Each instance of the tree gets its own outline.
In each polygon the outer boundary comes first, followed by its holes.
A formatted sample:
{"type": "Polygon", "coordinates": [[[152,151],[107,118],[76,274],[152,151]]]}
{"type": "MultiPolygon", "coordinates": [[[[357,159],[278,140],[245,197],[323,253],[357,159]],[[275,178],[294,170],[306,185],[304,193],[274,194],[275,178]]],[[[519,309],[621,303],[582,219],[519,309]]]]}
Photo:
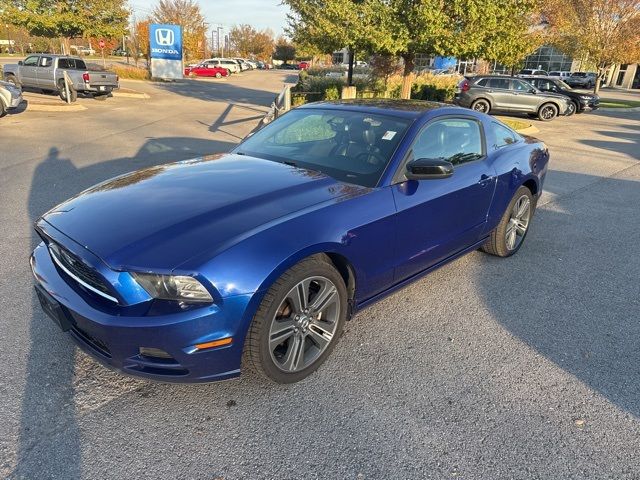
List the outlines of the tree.
{"type": "MultiPolygon", "coordinates": [[[[586,57],[598,67],[600,77],[604,76],[606,70],[615,64],[631,63],[640,61],[640,0],[547,0],[542,8],[549,23],[549,36],[552,43],[564,51],[578,57],[586,57]]],[[[597,94],[601,83],[597,81],[594,90],[597,94]]]]}
{"type": "Polygon", "coordinates": [[[31,35],[52,38],[62,38],[67,54],[69,52],[70,39],[80,37],[87,38],[91,37],[110,38],[118,37],[125,33],[129,14],[125,0],[4,0],[5,18],[13,24],[26,28],[31,35]]]}
{"type": "Polygon", "coordinates": [[[141,21],[136,21],[133,25],[130,34],[128,48],[132,55],[133,56],[135,65],[137,66],[139,61],[140,56],[144,56],[149,64],[150,51],[149,38],[149,27],[150,21],[146,19],[141,21]]]}
{"type": "Polygon", "coordinates": [[[183,34],[183,43],[184,55],[187,59],[194,58],[200,55],[205,56],[206,35],[207,25],[199,5],[193,0],[160,0],[159,4],[153,9],[151,20],[156,23],[181,25],[183,34]]]}
{"type": "Polygon", "coordinates": [[[255,57],[265,59],[271,56],[274,46],[273,33],[269,30],[259,31],[249,25],[243,24],[232,27],[229,36],[229,40],[231,45],[231,49],[243,58],[250,57],[255,57]]]}
{"type": "MultiPolygon", "coordinates": [[[[413,79],[414,60],[417,53],[468,58],[481,57],[490,50],[491,42],[499,42],[505,27],[501,22],[505,8],[513,12],[513,4],[525,4],[521,11],[527,16],[531,7],[529,0],[296,0],[283,0],[293,11],[289,18],[289,31],[295,42],[309,42],[326,51],[335,50],[346,46],[352,51],[364,50],[369,52],[401,57],[404,62],[402,97],[409,98],[413,79]]],[[[510,28],[514,22],[508,22],[510,28]]]]}
{"type": "Polygon", "coordinates": [[[296,50],[294,45],[283,37],[280,37],[277,41],[273,55],[273,59],[282,61],[286,64],[289,60],[294,60],[296,56],[296,50]]]}

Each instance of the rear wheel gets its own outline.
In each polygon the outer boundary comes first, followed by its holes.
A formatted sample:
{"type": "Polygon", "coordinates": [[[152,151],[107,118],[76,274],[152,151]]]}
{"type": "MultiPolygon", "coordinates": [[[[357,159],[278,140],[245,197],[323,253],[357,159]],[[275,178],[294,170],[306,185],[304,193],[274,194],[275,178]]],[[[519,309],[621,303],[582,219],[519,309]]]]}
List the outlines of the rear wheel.
{"type": "Polygon", "coordinates": [[[347,292],[342,278],[335,268],[321,257],[316,256],[305,260],[288,270],[274,283],[265,296],[253,320],[246,338],[244,350],[245,363],[260,374],[278,383],[292,383],[303,379],[311,374],[321,365],[332,351],[342,332],[347,314],[347,292]]]}
{"type": "MultiPolygon", "coordinates": [[[[62,100],[66,102],[67,100],[67,93],[64,80],[61,79],[58,83],[58,87],[59,95],[62,100]]],[[[74,86],[69,86],[70,100],[73,104],[77,99],[77,91],[72,87],[74,86]]]]}
{"type": "Polygon", "coordinates": [[[538,111],[538,119],[542,121],[548,121],[552,120],[557,117],[558,113],[558,107],[552,103],[548,103],[542,105],[538,111]]]}
{"type": "Polygon", "coordinates": [[[528,231],[535,207],[535,200],[530,190],[526,186],[521,186],[514,195],[503,215],[502,219],[498,225],[491,233],[490,237],[485,244],[481,247],[484,252],[501,257],[507,257],[513,255],[520,249],[528,231]]]}
{"type": "Polygon", "coordinates": [[[490,104],[487,100],[483,99],[478,99],[471,104],[471,109],[482,113],[489,113],[490,109],[490,104]]]}
{"type": "Polygon", "coordinates": [[[0,118],[6,115],[7,112],[5,106],[4,107],[4,103],[1,99],[0,101],[0,118]]]}
{"type": "Polygon", "coordinates": [[[220,72],[216,72],[215,77],[218,78],[218,79],[222,77],[222,74],[220,72]]]}

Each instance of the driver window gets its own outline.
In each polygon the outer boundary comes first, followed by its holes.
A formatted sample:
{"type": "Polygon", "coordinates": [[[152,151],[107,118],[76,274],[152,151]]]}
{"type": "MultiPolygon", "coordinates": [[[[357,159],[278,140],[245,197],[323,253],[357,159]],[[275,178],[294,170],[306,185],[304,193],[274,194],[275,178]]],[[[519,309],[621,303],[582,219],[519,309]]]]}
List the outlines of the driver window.
{"type": "Polygon", "coordinates": [[[449,161],[455,165],[466,163],[483,157],[482,135],[479,123],[473,119],[455,118],[436,121],[428,125],[417,137],[413,147],[413,155],[411,159],[427,158],[442,159],[449,161]]]}
{"type": "Polygon", "coordinates": [[[29,56],[31,57],[27,57],[23,63],[24,66],[37,66],[38,61],[38,57],[34,56],[29,56]]]}
{"type": "Polygon", "coordinates": [[[41,57],[39,66],[42,67],[50,67],[52,63],[52,57],[41,57]]]}
{"type": "Polygon", "coordinates": [[[530,85],[523,82],[517,80],[513,80],[513,89],[517,91],[527,91],[531,90],[532,87],[530,85]]]}

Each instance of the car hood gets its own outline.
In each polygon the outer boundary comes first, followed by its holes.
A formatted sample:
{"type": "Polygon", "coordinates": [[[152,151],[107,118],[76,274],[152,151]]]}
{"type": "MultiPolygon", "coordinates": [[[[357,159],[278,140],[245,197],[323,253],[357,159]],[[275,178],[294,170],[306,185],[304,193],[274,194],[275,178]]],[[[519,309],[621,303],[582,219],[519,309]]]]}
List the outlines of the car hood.
{"type": "MultiPolygon", "coordinates": [[[[343,184],[321,173],[257,158],[232,154],[223,154],[182,162],[157,166],[127,174],[94,186],[43,215],[43,220],[99,257],[109,266],[117,270],[134,269],[168,271],[204,251],[219,251],[232,245],[255,229],[267,223],[320,203],[337,199],[349,191],[353,197],[353,189],[340,188],[343,184]]],[[[369,190],[361,186],[363,192],[369,190]]]]}
{"type": "Polygon", "coordinates": [[[544,97],[559,99],[564,100],[562,101],[567,101],[567,97],[564,95],[555,93],[547,92],[541,92],[536,95],[538,95],[544,97]]]}

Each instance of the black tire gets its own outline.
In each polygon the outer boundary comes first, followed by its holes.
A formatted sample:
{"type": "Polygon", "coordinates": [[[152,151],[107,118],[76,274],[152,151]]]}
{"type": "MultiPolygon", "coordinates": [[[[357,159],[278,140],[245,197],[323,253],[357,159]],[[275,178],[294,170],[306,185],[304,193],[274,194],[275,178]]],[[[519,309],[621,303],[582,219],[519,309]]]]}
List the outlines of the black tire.
{"type": "Polygon", "coordinates": [[[568,109],[566,115],[567,116],[571,116],[578,112],[578,107],[579,109],[577,102],[573,101],[571,101],[570,100],[568,109]]]}
{"type": "Polygon", "coordinates": [[[227,73],[227,77],[231,76],[231,72],[232,73],[228,68],[226,71],[227,73]]]}
{"type": "Polygon", "coordinates": [[[551,103],[545,103],[539,108],[537,118],[542,121],[550,121],[557,117],[559,112],[558,108],[555,104],[551,103]]]}
{"type": "Polygon", "coordinates": [[[4,117],[6,115],[7,111],[2,100],[0,100],[0,118],[4,117]]]}
{"type": "Polygon", "coordinates": [[[470,107],[472,110],[487,114],[491,111],[491,106],[488,100],[484,99],[478,99],[473,102],[470,107]]]}
{"type": "MultiPolygon", "coordinates": [[[[58,92],[61,99],[66,102],[67,101],[66,94],[65,84],[64,80],[60,80],[58,84],[58,88],[59,88],[58,92]]],[[[78,94],[76,90],[71,86],[69,87],[70,95],[70,99],[71,103],[75,102],[77,99],[78,94]]]]}
{"type": "Polygon", "coordinates": [[[488,240],[481,248],[484,252],[501,257],[508,257],[515,254],[521,247],[529,230],[530,223],[533,217],[535,210],[535,199],[531,191],[525,186],[521,186],[514,195],[501,218],[500,222],[492,232],[488,240]],[[512,218],[512,214],[515,204],[525,195],[529,202],[529,213],[527,221],[527,227],[523,235],[521,235],[518,243],[511,249],[507,244],[507,230],[510,225],[512,218]]]}
{"type": "Polygon", "coordinates": [[[286,271],[271,287],[265,295],[260,306],[253,319],[245,340],[244,349],[244,365],[265,378],[278,383],[292,383],[302,380],[317,370],[330,354],[341,336],[347,316],[347,291],[341,276],[324,255],[318,255],[306,259],[286,271]],[[310,277],[325,277],[336,287],[339,303],[335,330],[331,339],[323,352],[305,368],[294,372],[285,372],[277,366],[269,347],[269,340],[270,330],[278,312],[284,303],[289,292],[301,282],[310,277]]]}
{"type": "Polygon", "coordinates": [[[17,79],[13,74],[7,74],[5,77],[5,81],[11,83],[17,87],[20,87],[21,85],[20,83],[17,79]]]}

